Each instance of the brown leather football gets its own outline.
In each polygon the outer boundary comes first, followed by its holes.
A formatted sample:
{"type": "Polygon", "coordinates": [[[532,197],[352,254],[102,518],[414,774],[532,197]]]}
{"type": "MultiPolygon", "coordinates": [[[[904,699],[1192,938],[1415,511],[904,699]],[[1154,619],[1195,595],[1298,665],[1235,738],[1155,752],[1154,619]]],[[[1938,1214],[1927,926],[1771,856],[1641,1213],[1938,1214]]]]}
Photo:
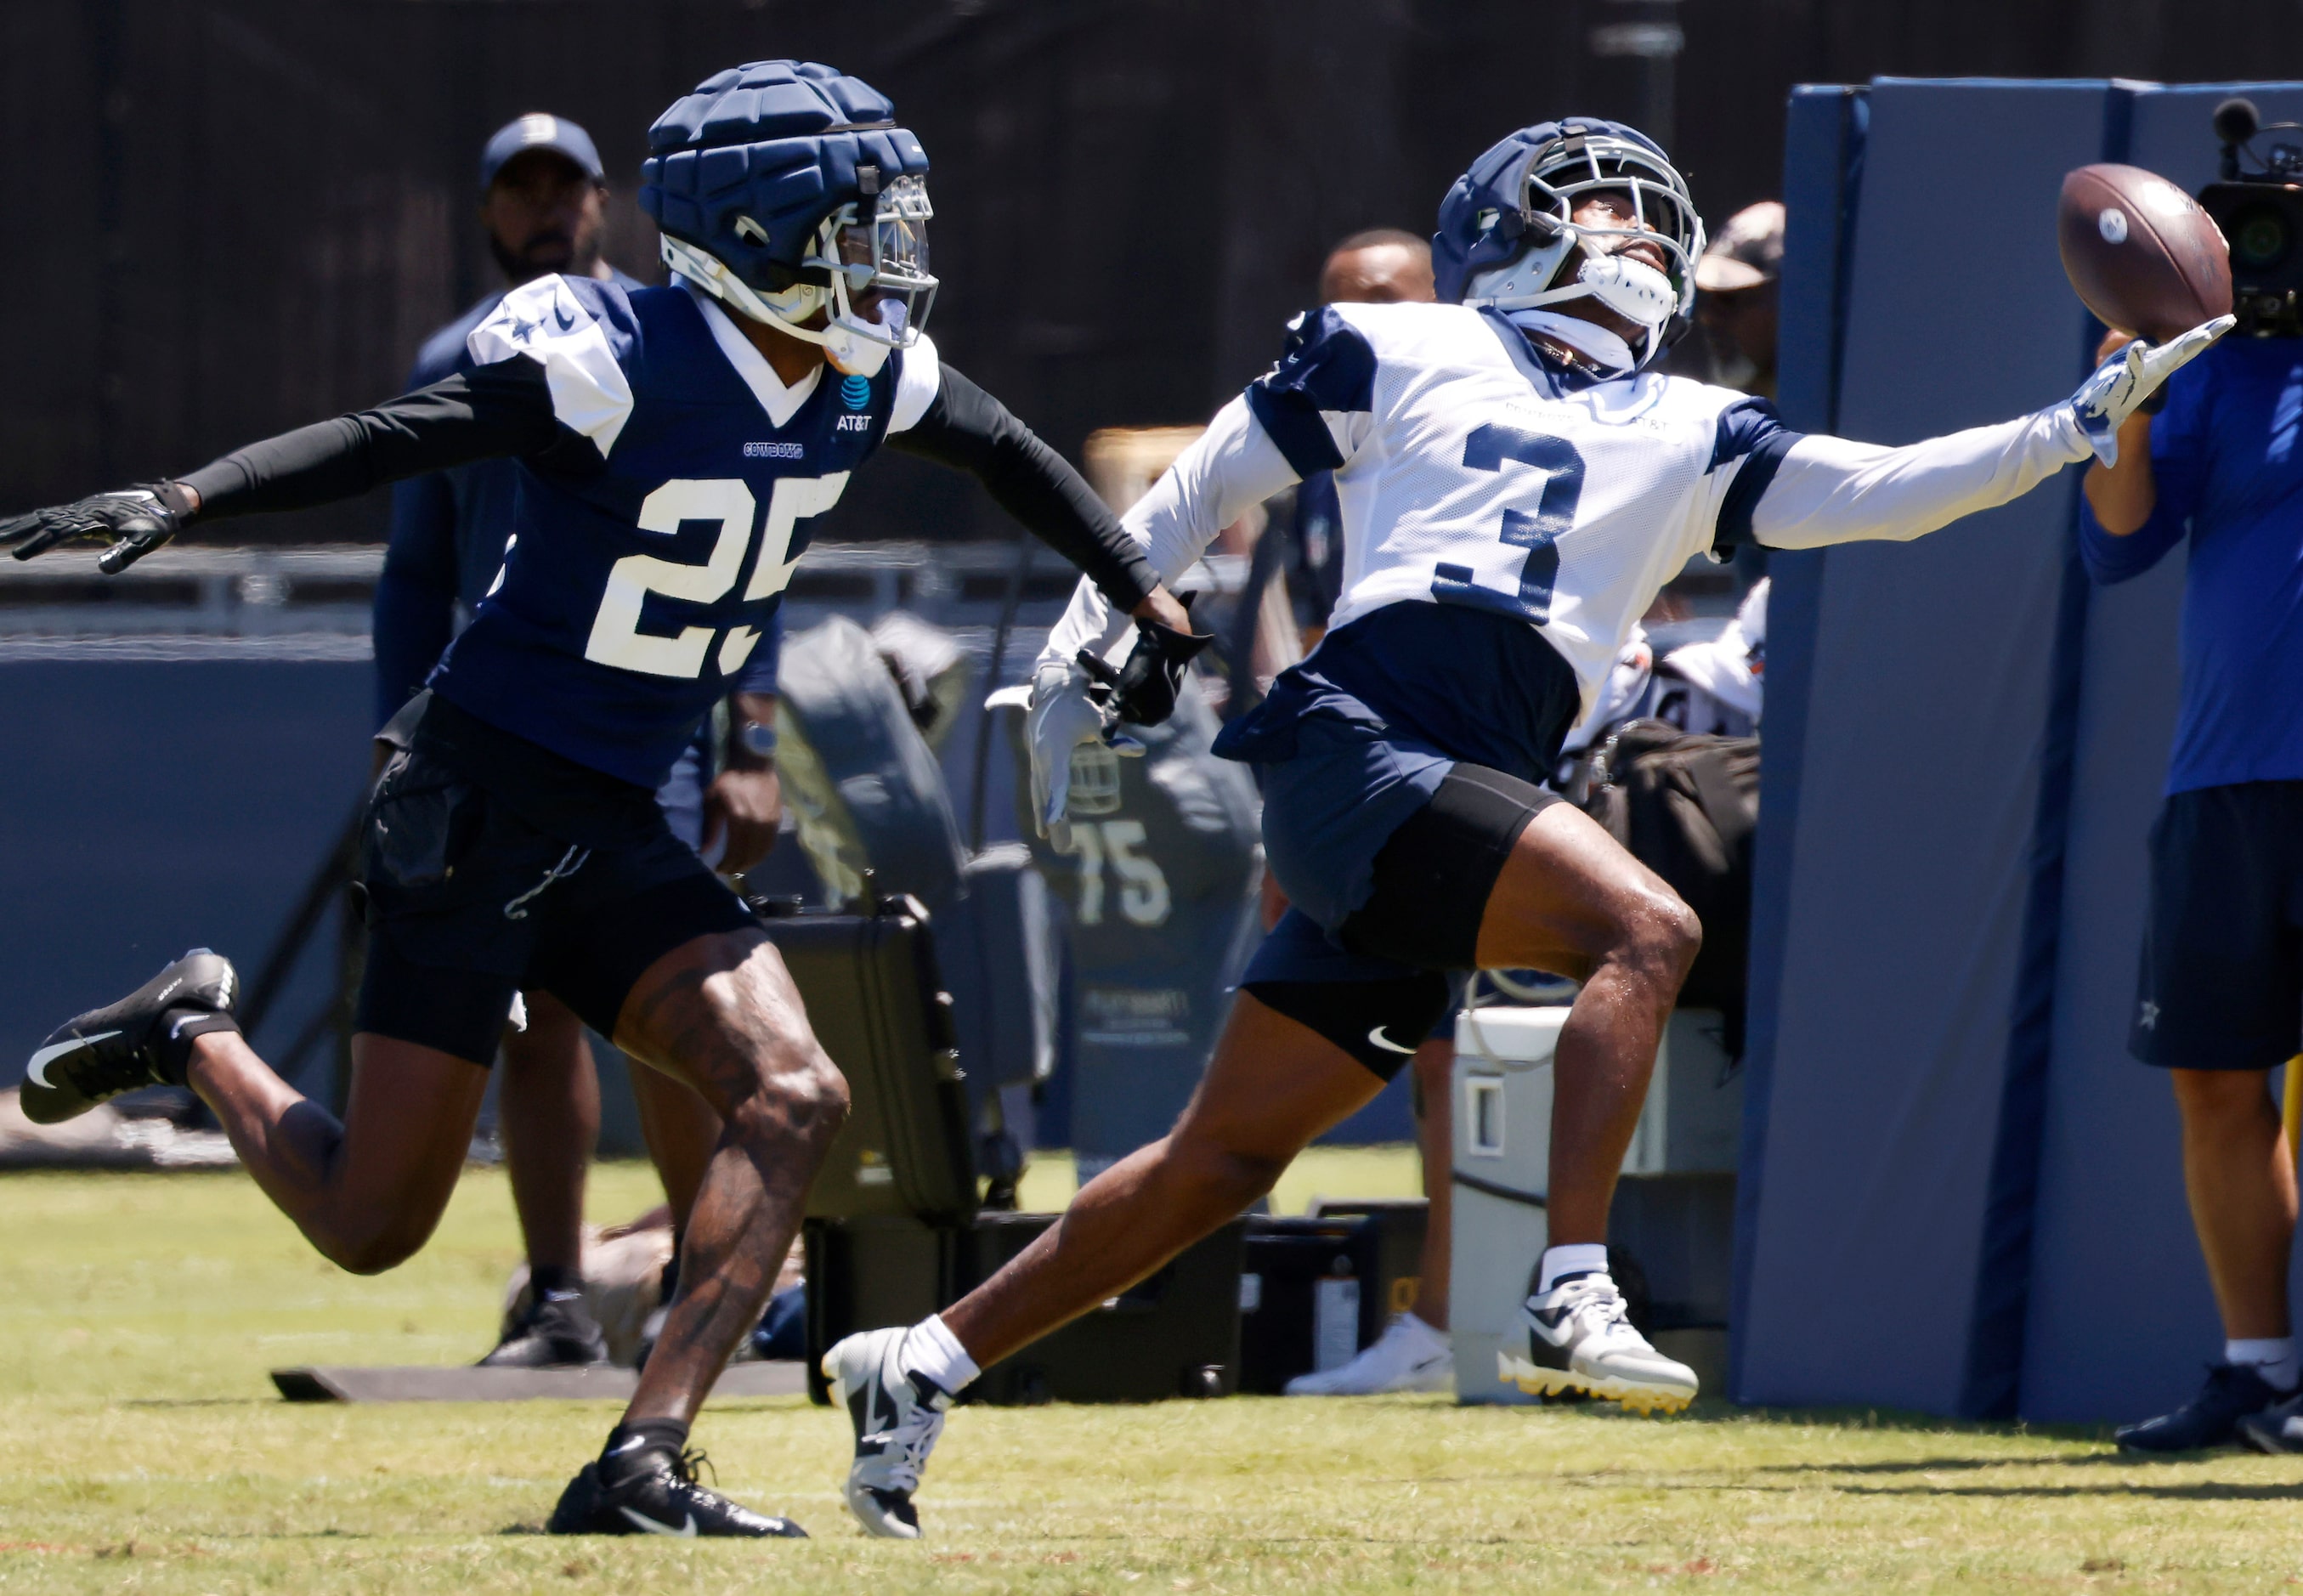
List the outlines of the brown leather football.
{"type": "Polygon", "coordinates": [[[2106,325],[2162,342],[2232,309],[2232,290],[2227,246],[2214,223],[2189,194],[2170,181],[2138,167],[2100,163],[2075,169],[2063,180],[2058,210],[2059,252],[2069,279],[2088,309],[2106,325]]]}

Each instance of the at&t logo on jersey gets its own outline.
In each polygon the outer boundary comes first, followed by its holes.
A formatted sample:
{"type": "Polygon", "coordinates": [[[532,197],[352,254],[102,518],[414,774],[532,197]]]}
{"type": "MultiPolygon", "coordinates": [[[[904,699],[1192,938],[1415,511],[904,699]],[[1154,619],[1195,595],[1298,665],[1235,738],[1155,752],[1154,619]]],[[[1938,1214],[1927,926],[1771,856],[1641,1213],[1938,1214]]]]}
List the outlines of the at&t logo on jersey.
{"type": "Polygon", "coordinates": [[[844,406],[849,410],[861,410],[868,405],[871,396],[870,380],[860,375],[850,374],[842,377],[839,385],[839,395],[844,406]]]}

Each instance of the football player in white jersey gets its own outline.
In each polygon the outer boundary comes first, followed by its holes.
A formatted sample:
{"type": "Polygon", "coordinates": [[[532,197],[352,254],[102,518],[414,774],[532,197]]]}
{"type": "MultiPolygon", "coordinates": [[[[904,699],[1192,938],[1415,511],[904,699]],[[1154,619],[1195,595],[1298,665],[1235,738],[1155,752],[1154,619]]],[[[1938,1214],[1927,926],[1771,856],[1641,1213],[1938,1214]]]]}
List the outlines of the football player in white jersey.
{"type": "MultiPolygon", "coordinates": [[[[847,1500],[873,1533],[917,1536],[912,1495],[950,1398],[985,1367],[1119,1292],[1262,1195],[1304,1144],[1372,1098],[1447,1006],[1446,971],[1534,967],[1582,983],[1556,1047],[1548,1237],[1523,1313],[1531,1346],[1508,1371],[1527,1390],[1580,1391],[1643,1409],[1683,1407],[1697,1381],[1628,1324],[1603,1246],[1611,1196],[1667,1017],[1701,934],[1691,911],[1590,818],[1537,786],[1657,592],[1692,555],[1750,542],[1797,549],[1867,538],[1908,539],[2018,496],[2074,461],[2115,454],[2117,426],[2169,374],[2229,328],[2227,317],[2155,348],[2107,359],[2072,397],[2016,420],[1892,449],[1787,430],[1767,401],[1648,370],[1691,308],[1703,233],[1683,179],[1652,141],[1621,125],[1582,118],[1522,130],[1484,154],[1444,200],[1433,244],[1439,304],[1330,305],[1295,320],[1278,365],[1229,404],[1123,521],[1170,583],[1240,511],[1320,469],[1334,471],[1345,533],[1345,592],[1320,646],[1217,741],[1219,754],[1263,765],[1268,862],[1294,906],[1256,955],[1201,1088],[1170,1134],[1090,1181],[1059,1223],[960,1303],[914,1326],[851,1336],[825,1355],[858,1432],[847,1500]]],[[[1070,756],[1116,722],[1157,720],[1169,689],[1158,638],[1141,639],[1124,677],[1104,663],[1129,626],[1084,584],[1036,667],[1031,722],[1044,823],[1062,824],[1070,756]]]]}

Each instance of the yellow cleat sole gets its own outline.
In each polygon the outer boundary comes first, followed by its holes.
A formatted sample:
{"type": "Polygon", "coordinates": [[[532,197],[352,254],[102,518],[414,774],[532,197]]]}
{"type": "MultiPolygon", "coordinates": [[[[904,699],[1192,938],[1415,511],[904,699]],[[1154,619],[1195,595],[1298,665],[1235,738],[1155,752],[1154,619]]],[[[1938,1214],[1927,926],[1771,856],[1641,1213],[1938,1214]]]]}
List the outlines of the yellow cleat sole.
{"type": "Polygon", "coordinates": [[[1595,1377],[1569,1371],[1544,1368],[1509,1353],[1497,1352],[1498,1379],[1531,1396],[1583,1394],[1597,1399],[1614,1401],[1627,1410],[1647,1415],[1684,1412],[1697,1393],[1693,1389],[1595,1377]]]}

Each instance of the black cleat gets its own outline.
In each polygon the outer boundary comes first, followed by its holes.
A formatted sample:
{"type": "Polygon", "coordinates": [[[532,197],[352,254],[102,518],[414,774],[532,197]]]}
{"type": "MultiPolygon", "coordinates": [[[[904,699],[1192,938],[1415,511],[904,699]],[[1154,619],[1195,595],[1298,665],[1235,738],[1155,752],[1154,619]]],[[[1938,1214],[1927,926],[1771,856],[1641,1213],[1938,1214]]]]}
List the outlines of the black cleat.
{"type": "Polygon", "coordinates": [[[622,1458],[587,1464],[568,1485],[547,1524],[547,1533],[554,1534],[651,1534],[679,1537],[807,1538],[806,1532],[789,1519],[763,1516],[696,1482],[696,1468],[707,1461],[703,1452],[692,1450],[680,1455],[643,1445],[630,1458],[629,1472],[620,1472],[612,1481],[603,1478],[603,1463],[613,1465],[622,1458]]]}
{"type": "Polygon", "coordinates": [[[183,1033],[196,1026],[199,1030],[236,1029],[230,1019],[240,986],[231,961],[206,949],[195,948],[134,992],[113,1005],[82,1014],[52,1033],[30,1057],[19,1104],[27,1119],[42,1125],[66,1121],[121,1094],[157,1085],[182,1085],[183,1033]]]}
{"type": "Polygon", "coordinates": [[[603,1331],[586,1309],[580,1296],[571,1295],[537,1299],[508,1335],[477,1366],[489,1368],[569,1368],[603,1364],[610,1361],[603,1331]]]}
{"type": "Polygon", "coordinates": [[[2114,1438],[2121,1451],[2142,1453],[2171,1453],[2199,1450],[2230,1444],[2238,1440],[2240,1420],[2270,1409],[2287,1396],[2267,1384],[2250,1365],[2211,1364],[2204,1389],[2191,1402],[2167,1414],[2116,1430],[2114,1438]]]}

